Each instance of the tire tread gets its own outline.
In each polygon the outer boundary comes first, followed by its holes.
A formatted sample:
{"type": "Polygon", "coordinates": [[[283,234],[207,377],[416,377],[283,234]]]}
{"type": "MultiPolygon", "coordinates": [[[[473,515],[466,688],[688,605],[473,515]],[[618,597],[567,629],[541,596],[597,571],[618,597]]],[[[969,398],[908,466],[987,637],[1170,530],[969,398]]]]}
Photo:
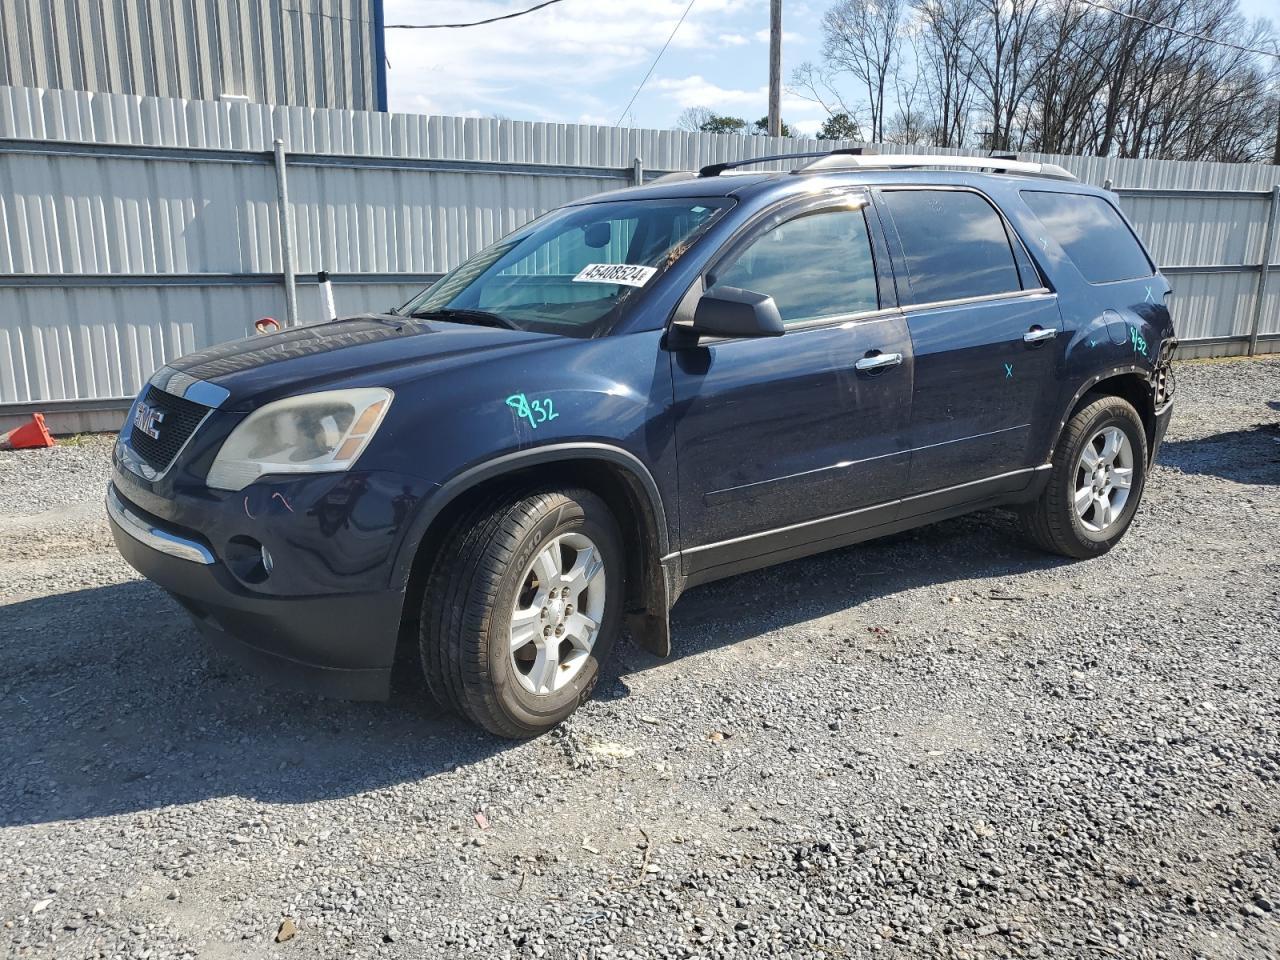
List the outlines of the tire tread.
{"type": "MultiPolygon", "coordinates": [[[[607,509],[592,492],[578,489],[551,489],[531,492],[499,491],[462,514],[441,547],[424,592],[420,644],[423,667],[431,693],[445,705],[493,733],[507,738],[527,738],[543,730],[522,722],[504,709],[489,668],[489,645],[499,592],[521,546],[534,527],[552,512],[572,502],[591,505],[598,511],[607,509]]],[[[589,696],[598,677],[596,673],[584,687],[575,707],[589,696]]]]}
{"type": "MultiPolygon", "coordinates": [[[[1074,487],[1074,473],[1079,452],[1087,434],[1101,417],[1112,414],[1130,419],[1137,427],[1141,442],[1136,453],[1144,472],[1147,452],[1145,431],[1137,412],[1127,400],[1113,395],[1103,395],[1082,408],[1068,421],[1055,448],[1049,479],[1043,492],[1037,500],[1017,510],[1021,532],[1034,544],[1045,551],[1077,559],[1086,559],[1105,553],[1127,529],[1128,522],[1117,536],[1108,541],[1083,543],[1072,527],[1073,506],[1066,491],[1074,487]]],[[[1142,489],[1140,485],[1135,492],[1140,500],[1142,489]]]]}

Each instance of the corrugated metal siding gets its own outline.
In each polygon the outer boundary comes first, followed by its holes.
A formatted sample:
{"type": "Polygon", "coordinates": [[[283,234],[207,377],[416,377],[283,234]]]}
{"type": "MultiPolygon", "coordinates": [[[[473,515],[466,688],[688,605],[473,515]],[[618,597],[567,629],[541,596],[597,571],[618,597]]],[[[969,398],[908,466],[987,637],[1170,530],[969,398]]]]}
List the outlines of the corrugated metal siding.
{"type": "Polygon", "coordinates": [[[5,208],[0,236],[0,273],[63,274],[157,274],[207,272],[272,272],[280,269],[276,224],[276,194],[272,168],[265,166],[103,158],[24,155],[0,152],[0,202],[5,208]]]}
{"type": "Polygon", "coordinates": [[[402,170],[353,169],[298,166],[288,170],[299,273],[312,273],[322,269],[343,273],[386,272],[413,273],[441,273],[545,211],[582,196],[617,187],[620,183],[606,179],[517,176],[495,173],[424,173],[402,170]]]}
{"type": "Polygon", "coordinates": [[[0,402],[105,398],[133,396],[153,371],[168,360],[209,344],[249,335],[253,319],[265,315],[282,315],[284,295],[278,286],[82,288],[78,287],[0,288],[0,402]]]}
{"type": "MultiPolygon", "coordinates": [[[[1189,340],[1213,337],[1247,336],[1250,331],[1258,277],[1256,273],[1210,273],[1175,276],[1170,278],[1173,294],[1169,301],[1179,338],[1189,340]]],[[[1273,321],[1269,329],[1264,322],[1262,333],[1280,332],[1273,321]]],[[[1274,312],[1269,315],[1274,320],[1274,312]]]]}
{"type": "MultiPolygon", "coordinates": [[[[705,164],[768,154],[826,150],[857,145],[853,142],[636,129],[485,118],[429,116],[236,103],[214,103],[156,97],[118,96],[0,85],[0,136],[155,146],[268,150],[277,130],[292,152],[359,156],[570,164],[622,168],[639,156],[650,171],[695,169],[705,164]]],[[[1085,182],[1101,185],[1110,178],[1115,189],[1220,190],[1265,191],[1280,180],[1280,167],[1267,165],[1101,158],[1024,154],[1023,158],[1056,163],[1068,169],[1085,182]]],[[[893,145],[884,152],[937,155],[966,153],[958,150],[893,145]]]]}
{"type": "MultiPolygon", "coordinates": [[[[257,316],[285,314],[275,176],[269,153],[278,134],[294,156],[288,170],[296,268],[303,280],[319,269],[349,275],[334,290],[340,312],[403,303],[429,275],[441,273],[540,213],[574,198],[623,185],[635,157],[650,171],[687,169],[731,158],[832,148],[828,142],[468,118],[430,117],[0,87],[0,138],[92,145],[106,156],[31,154],[0,142],[0,273],[30,278],[44,285],[24,288],[0,276],[0,403],[131,396],[155,367],[180,353],[247,333],[257,316]],[[585,170],[428,170],[411,168],[415,161],[574,165],[585,170]]],[[[1251,327],[1269,188],[1280,181],[1280,167],[1061,157],[1044,157],[1097,184],[1111,178],[1116,189],[1238,191],[1228,196],[1121,194],[1120,203],[1162,266],[1244,269],[1172,273],[1174,315],[1183,339],[1247,336],[1251,327]]],[[[1272,271],[1261,334],[1280,334],[1280,273],[1272,271]]],[[[320,316],[318,290],[304,281],[297,292],[302,319],[320,316]]]]}
{"type": "Polygon", "coordinates": [[[371,4],[364,0],[4,0],[0,5],[0,84],[214,101],[225,95],[246,96],[253,102],[360,110],[376,110],[376,56],[371,4]]]}
{"type": "Polygon", "coordinates": [[[1238,198],[1206,197],[1177,198],[1124,195],[1121,199],[1123,208],[1152,254],[1161,266],[1218,265],[1255,265],[1259,263],[1269,197],[1250,194],[1238,198]]]}

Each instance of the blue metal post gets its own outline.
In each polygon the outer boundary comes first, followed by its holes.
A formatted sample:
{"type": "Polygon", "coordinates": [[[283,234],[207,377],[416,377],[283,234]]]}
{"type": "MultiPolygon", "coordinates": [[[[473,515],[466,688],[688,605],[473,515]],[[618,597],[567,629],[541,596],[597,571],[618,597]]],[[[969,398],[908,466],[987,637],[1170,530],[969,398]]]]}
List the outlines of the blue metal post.
{"type": "Polygon", "coordinates": [[[375,78],[377,110],[381,112],[387,112],[388,106],[386,64],[385,23],[384,0],[373,0],[373,16],[375,71],[375,78]]]}

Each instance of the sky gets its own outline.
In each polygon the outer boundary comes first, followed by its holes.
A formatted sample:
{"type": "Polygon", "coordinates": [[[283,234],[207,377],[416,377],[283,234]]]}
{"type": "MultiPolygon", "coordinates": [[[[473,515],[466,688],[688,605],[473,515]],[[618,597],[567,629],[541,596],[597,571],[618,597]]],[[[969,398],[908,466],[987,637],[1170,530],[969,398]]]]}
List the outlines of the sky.
{"type": "MultiPolygon", "coordinates": [[[[684,108],[699,105],[754,121],[766,113],[769,0],[697,0],[628,113],[623,111],[689,0],[566,0],[510,21],[463,29],[387,32],[389,109],[400,112],[601,124],[670,129],[684,108]]],[[[820,61],[821,17],[832,0],[783,0],[783,118],[800,133],[813,134],[827,114],[820,106],[785,89],[793,68],[805,61],[820,61]]],[[[533,6],[534,0],[385,0],[386,24],[469,22],[533,6]]],[[[1280,0],[1241,0],[1242,13],[1280,19],[1280,0]]]]}

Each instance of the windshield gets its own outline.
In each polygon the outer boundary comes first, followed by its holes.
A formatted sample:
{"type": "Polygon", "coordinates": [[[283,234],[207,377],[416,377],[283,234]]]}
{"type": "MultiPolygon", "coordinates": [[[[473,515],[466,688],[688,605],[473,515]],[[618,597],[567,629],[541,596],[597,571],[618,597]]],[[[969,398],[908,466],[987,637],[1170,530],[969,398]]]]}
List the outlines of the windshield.
{"type": "Polygon", "coordinates": [[[397,311],[405,316],[433,316],[450,321],[480,323],[586,338],[604,335],[651,280],[677,259],[731,204],[726,198],[683,198],[605,202],[559,208],[494,244],[452,271],[397,311]]]}

